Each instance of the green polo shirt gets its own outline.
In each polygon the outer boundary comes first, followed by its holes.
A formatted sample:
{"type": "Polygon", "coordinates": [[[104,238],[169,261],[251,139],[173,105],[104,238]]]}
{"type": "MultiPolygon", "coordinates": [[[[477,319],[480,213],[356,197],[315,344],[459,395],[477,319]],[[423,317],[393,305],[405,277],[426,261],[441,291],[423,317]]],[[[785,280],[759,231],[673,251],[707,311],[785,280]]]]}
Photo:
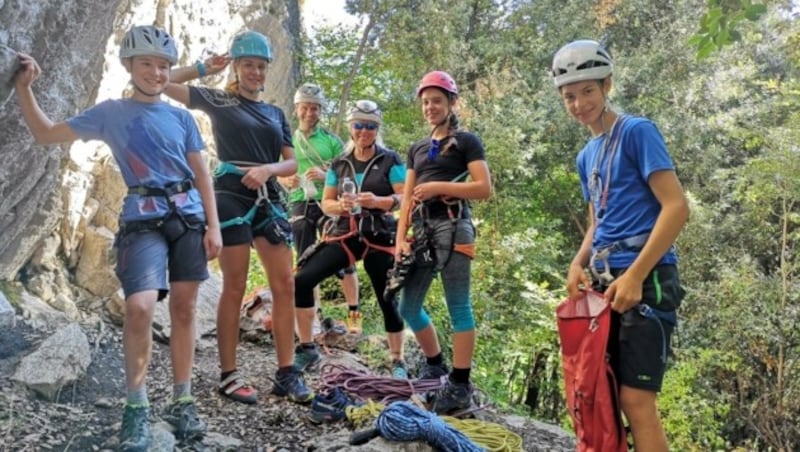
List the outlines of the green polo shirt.
{"type": "MultiPolygon", "coordinates": [[[[342,153],[343,149],[343,144],[339,137],[318,125],[307,139],[301,130],[295,129],[293,136],[293,145],[298,166],[297,175],[302,177],[309,168],[316,166],[326,170],[333,159],[342,153]]],[[[305,201],[304,190],[299,186],[291,191],[289,200],[293,203],[298,202],[305,201]]],[[[315,182],[317,190],[316,201],[321,200],[324,186],[324,180],[315,182]]]]}

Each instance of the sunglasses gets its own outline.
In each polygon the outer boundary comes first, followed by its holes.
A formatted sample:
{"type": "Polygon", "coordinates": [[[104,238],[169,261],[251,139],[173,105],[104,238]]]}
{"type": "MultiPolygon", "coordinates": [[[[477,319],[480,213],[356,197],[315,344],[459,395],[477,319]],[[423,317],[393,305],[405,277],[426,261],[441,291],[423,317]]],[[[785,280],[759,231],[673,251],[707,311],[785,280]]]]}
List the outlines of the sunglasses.
{"type": "Polygon", "coordinates": [[[374,131],[378,129],[379,125],[374,123],[370,123],[354,122],[353,124],[352,122],[352,127],[356,130],[363,130],[365,129],[369,131],[374,131]]]}
{"type": "Polygon", "coordinates": [[[432,144],[428,151],[427,156],[428,161],[433,161],[438,155],[440,151],[441,142],[442,141],[434,139],[430,139],[432,144]]]}

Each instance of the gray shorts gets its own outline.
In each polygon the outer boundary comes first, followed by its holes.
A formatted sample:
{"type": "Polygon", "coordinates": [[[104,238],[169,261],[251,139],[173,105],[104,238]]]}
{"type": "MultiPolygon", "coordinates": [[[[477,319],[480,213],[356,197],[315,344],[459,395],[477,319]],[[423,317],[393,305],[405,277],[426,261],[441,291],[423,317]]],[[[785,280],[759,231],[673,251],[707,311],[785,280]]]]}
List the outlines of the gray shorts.
{"type": "MultiPolygon", "coordinates": [[[[158,300],[164,299],[168,292],[167,274],[169,282],[192,281],[202,281],[208,278],[207,261],[203,240],[205,232],[203,228],[193,229],[185,228],[184,232],[174,236],[172,241],[168,241],[165,233],[160,230],[148,230],[128,233],[117,237],[117,255],[116,274],[120,281],[126,298],[136,293],[148,290],[159,290],[158,300]]],[[[180,218],[170,218],[165,225],[180,229],[182,225],[180,218]]]]}

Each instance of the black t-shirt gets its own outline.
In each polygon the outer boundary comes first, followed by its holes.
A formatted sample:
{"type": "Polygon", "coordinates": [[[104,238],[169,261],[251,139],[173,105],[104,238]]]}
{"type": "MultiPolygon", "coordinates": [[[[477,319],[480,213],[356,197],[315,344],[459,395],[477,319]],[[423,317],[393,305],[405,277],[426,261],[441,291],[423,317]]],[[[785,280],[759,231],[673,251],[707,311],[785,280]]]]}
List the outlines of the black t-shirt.
{"type": "Polygon", "coordinates": [[[206,113],[211,121],[218,154],[220,160],[231,162],[274,163],[280,160],[283,146],[293,147],[291,129],[283,111],[274,105],[252,100],[221,90],[189,86],[190,97],[189,108],[198,109],[206,113]]]}
{"type": "MultiPolygon", "coordinates": [[[[283,146],[293,147],[291,129],[283,111],[274,105],[258,101],[253,101],[226,91],[189,86],[190,99],[188,107],[201,110],[207,114],[211,121],[219,159],[226,162],[252,163],[257,164],[280,162],[283,146]]],[[[257,193],[241,184],[241,176],[233,174],[215,178],[215,187],[219,190],[232,192],[255,199],[257,193]]],[[[270,201],[277,201],[281,199],[278,185],[274,177],[267,183],[270,201]]]]}
{"type": "MultiPolygon", "coordinates": [[[[485,150],[481,141],[476,135],[462,130],[455,133],[456,143],[448,148],[446,152],[440,151],[433,161],[428,160],[428,152],[432,146],[432,141],[430,137],[421,140],[415,143],[409,148],[407,158],[407,168],[415,170],[415,180],[417,184],[433,181],[452,181],[467,170],[470,162],[481,160],[485,160],[485,150]]],[[[442,143],[446,143],[449,138],[445,138],[442,143]]]]}

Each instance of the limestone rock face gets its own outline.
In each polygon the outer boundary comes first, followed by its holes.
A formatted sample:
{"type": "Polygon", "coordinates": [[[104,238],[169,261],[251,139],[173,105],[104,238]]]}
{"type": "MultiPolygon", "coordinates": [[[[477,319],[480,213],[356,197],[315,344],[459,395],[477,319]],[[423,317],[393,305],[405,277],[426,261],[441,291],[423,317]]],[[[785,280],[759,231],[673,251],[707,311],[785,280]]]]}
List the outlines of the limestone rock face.
{"type": "MultiPolygon", "coordinates": [[[[44,71],[35,85],[40,106],[54,118],[64,118],[93,103],[93,95],[102,76],[103,54],[102,43],[111,31],[120,0],[45,0],[34,2],[23,0],[11,0],[4,2],[0,14],[0,44],[14,51],[34,54],[44,71]]],[[[61,168],[66,157],[66,147],[54,146],[35,146],[14,99],[2,104],[0,101],[0,121],[3,125],[3,138],[0,144],[0,222],[0,279],[10,279],[31,256],[39,242],[56,228],[63,214],[60,194],[61,168]]],[[[10,72],[17,68],[12,62],[1,66],[0,82],[11,80],[10,72]]]]}
{"type": "MultiPolygon", "coordinates": [[[[209,2],[186,0],[149,0],[132,2],[128,0],[8,0],[0,2],[0,121],[3,125],[0,142],[0,256],[0,280],[14,280],[39,249],[60,235],[60,248],[57,253],[47,252],[63,260],[63,265],[73,270],[78,265],[87,226],[103,227],[115,234],[119,200],[124,190],[106,170],[97,171],[95,165],[107,165],[109,150],[97,142],[43,146],[35,144],[21,116],[13,90],[13,76],[18,67],[16,52],[29,53],[40,63],[43,72],[32,88],[42,109],[55,123],[66,119],[104,99],[124,96],[129,77],[118,60],[119,42],[131,25],[154,24],[163,27],[175,37],[179,50],[179,66],[188,65],[212,52],[225,53],[232,37],[246,28],[264,33],[271,41],[275,58],[270,67],[263,99],[279,106],[289,115],[298,73],[295,53],[301,29],[299,2],[276,0],[233,0],[209,2]]],[[[225,73],[198,82],[222,88],[230,75],[225,73]]],[[[37,260],[29,271],[52,271],[52,260],[44,266],[37,260]]],[[[205,137],[210,156],[214,155],[215,145],[209,132],[205,137]]],[[[203,132],[209,131],[208,122],[202,114],[196,114],[203,132]]]]}

